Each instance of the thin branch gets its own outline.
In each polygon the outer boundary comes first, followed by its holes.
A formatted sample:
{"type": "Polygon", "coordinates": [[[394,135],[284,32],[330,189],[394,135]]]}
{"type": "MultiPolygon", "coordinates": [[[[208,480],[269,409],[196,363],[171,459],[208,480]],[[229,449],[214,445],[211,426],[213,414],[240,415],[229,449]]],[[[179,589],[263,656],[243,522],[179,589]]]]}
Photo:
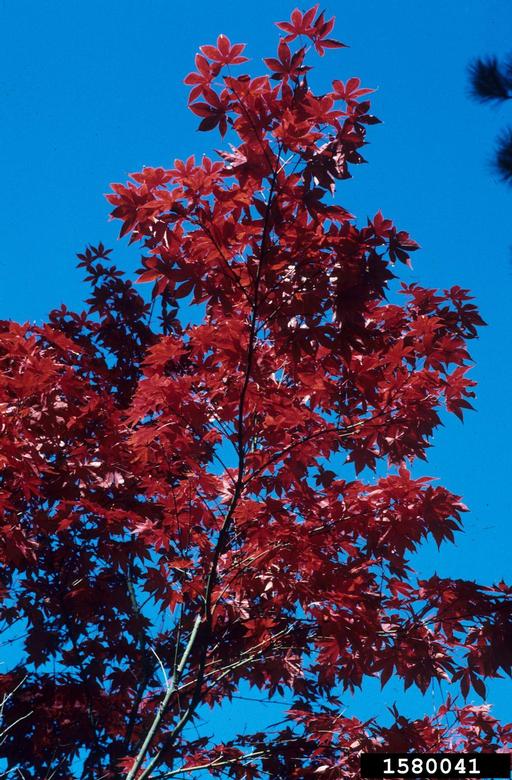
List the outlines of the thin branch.
{"type": "Polygon", "coordinates": [[[0,717],[2,716],[5,705],[10,698],[14,695],[27,679],[28,675],[25,675],[20,682],[16,685],[14,689],[8,693],[3,695],[2,700],[0,704],[0,717]]]}
{"type": "Polygon", "coordinates": [[[285,457],[291,451],[297,447],[307,443],[320,436],[326,435],[330,433],[338,433],[341,438],[347,438],[358,428],[371,421],[369,420],[363,420],[342,428],[335,426],[329,426],[306,436],[297,441],[291,443],[268,459],[265,463],[250,475],[248,479],[243,483],[245,488],[256,477],[265,471],[269,466],[285,457]]]}
{"type": "Polygon", "coordinates": [[[9,731],[16,725],[20,722],[24,720],[32,715],[34,711],[33,710],[21,716],[7,726],[0,734],[0,746],[5,742],[7,733],[9,731]]]}
{"type": "Polygon", "coordinates": [[[169,686],[169,680],[165,669],[161,659],[160,658],[153,647],[152,646],[148,647],[155,657],[161,669],[164,681],[165,686],[166,690],[169,686]]]}
{"type": "MultiPolygon", "coordinates": [[[[176,684],[179,680],[195,642],[198,631],[202,620],[201,615],[197,615],[196,619],[186,647],[175,674],[171,680],[164,697],[159,707],[144,741],[125,780],[133,780],[136,776],[143,762],[151,744],[154,736],[166,712],[176,688],[176,684]]],[[[144,772],[139,778],[147,776],[144,772]]]]}
{"type": "MultiPolygon", "coordinates": [[[[137,688],[132,705],[123,741],[123,748],[126,752],[130,744],[137,718],[139,707],[151,673],[150,666],[148,662],[147,656],[144,652],[145,647],[148,646],[148,639],[141,627],[138,633],[139,650],[143,659],[143,674],[138,683],[137,688]]],[[[128,571],[126,578],[130,600],[135,617],[140,620],[142,614],[141,609],[142,609],[137,600],[132,580],[131,573],[128,571]]]]}
{"type": "Polygon", "coordinates": [[[218,252],[221,259],[230,273],[223,273],[239,287],[247,301],[251,303],[249,296],[239,277],[232,268],[229,263],[217,241],[205,223],[200,220],[194,224],[199,225],[213,244],[218,252]]]}
{"type": "Polygon", "coordinates": [[[266,755],[268,751],[259,750],[248,754],[246,754],[229,759],[223,759],[220,757],[210,762],[199,765],[189,766],[184,766],[157,776],[156,780],[165,780],[165,778],[175,777],[176,775],[194,772],[204,769],[214,768],[231,765],[240,761],[249,760],[255,758],[260,758],[266,755]]]}

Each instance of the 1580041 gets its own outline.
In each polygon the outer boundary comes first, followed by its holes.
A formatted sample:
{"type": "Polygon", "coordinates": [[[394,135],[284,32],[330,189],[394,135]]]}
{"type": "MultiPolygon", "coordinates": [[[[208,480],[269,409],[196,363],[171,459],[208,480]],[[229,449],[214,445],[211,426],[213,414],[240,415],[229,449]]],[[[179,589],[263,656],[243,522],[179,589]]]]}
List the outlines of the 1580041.
{"type": "Polygon", "coordinates": [[[367,753],[361,755],[361,777],[366,778],[409,778],[510,778],[510,753],[459,753],[425,754],[367,753]]]}

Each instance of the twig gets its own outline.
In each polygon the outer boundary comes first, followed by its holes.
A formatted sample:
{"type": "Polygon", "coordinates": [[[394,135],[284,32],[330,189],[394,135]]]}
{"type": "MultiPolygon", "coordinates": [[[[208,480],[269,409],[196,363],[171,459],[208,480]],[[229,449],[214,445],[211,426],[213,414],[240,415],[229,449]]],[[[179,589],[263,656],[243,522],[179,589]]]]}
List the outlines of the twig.
{"type": "Polygon", "coordinates": [[[163,664],[160,658],[153,647],[149,646],[150,651],[152,652],[160,666],[164,680],[166,690],[169,686],[169,680],[163,664]]]}
{"type": "Polygon", "coordinates": [[[176,687],[176,684],[180,677],[188,660],[188,657],[194,645],[202,618],[199,614],[196,619],[186,647],[175,674],[171,680],[164,697],[158,709],[150,728],[136,757],[134,763],[125,780],[133,780],[136,776],[140,768],[162,719],[167,710],[169,704],[176,687]]]}
{"type": "Polygon", "coordinates": [[[182,773],[193,772],[199,771],[203,769],[215,768],[232,764],[241,761],[264,756],[268,751],[259,750],[254,752],[229,759],[223,759],[220,757],[210,762],[199,765],[189,766],[184,766],[158,776],[155,780],[164,780],[182,773]]]}
{"type": "Polygon", "coordinates": [[[7,732],[20,722],[32,715],[34,711],[33,710],[21,716],[7,726],[0,734],[0,746],[5,742],[7,732]]]}

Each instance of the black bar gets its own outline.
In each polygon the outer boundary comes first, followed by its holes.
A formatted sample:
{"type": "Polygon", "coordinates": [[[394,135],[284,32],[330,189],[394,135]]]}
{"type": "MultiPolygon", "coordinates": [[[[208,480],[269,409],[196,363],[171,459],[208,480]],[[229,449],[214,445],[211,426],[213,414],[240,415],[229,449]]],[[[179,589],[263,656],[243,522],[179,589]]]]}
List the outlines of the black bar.
{"type": "Polygon", "coordinates": [[[511,770],[510,753],[428,753],[423,754],[413,753],[367,753],[360,756],[360,769],[362,778],[373,778],[381,780],[387,780],[393,778],[404,778],[408,780],[415,778],[474,778],[480,780],[491,778],[509,778],[511,770]]]}

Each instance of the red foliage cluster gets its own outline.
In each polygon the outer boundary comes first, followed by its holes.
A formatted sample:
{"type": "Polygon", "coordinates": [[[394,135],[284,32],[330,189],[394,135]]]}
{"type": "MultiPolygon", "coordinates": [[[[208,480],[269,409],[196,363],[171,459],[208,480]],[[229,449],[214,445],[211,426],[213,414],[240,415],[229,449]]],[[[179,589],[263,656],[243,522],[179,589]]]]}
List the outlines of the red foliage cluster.
{"type": "Polygon", "coordinates": [[[123,233],[144,247],[139,282],[153,282],[153,305],[148,305],[110,261],[103,245],[79,255],[93,291],[85,314],[56,309],[43,327],[2,322],[0,334],[1,592],[0,617],[9,642],[22,633],[25,651],[18,664],[0,675],[4,702],[0,735],[7,764],[38,778],[165,778],[200,767],[237,778],[356,778],[359,751],[373,749],[436,751],[454,748],[496,750],[512,742],[512,728],[494,721],[487,705],[466,706],[450,698],[437,714],[410,721],[392,707],[390,724],[363,723],[342,713],[339,697],[378,675],[384,684],[393,674],[422,691],[441,680],[485,696],[483,678],[512,672],[512,593],[507,586],[484,587],[463,580],[415,580],[409,557],[424,540],[453,541],[465,508],[459,497],[408,470],[408,464],[425,455],[444,409],[461,417],[474,395],[467,344],[482,321],[466,290],[456,287],[440,292],[405,283],[395,292],[395,263],[407,263],[417,244],[380,212],[363,227],[330,195],[361,161],[367,126],[377,122],[358,79],[334,80],[331,90],[317,96],[308,85],[306,55],[343,45],[328,37],[334,24],[315,8],[277,25],[285,34],[262,76],[233,75],[230,67],[245,63],[244,47],[220,35],[215,46],[203,46],[186,81],[200,130],[218,129],[234,143],[216,159],[176,161],[172,170],[145,168],[108,196],[123,233]],[[247,683],[269,696],[284,694],[295,702],[278,732],[237,735],[221,746],[184,728],[207,705],[221,705],[247,683]],[[196,324],[186,323],[191,308],[197,307],[196,324]],[[169,676],[163,689],[161,666],[169,676]]]}

